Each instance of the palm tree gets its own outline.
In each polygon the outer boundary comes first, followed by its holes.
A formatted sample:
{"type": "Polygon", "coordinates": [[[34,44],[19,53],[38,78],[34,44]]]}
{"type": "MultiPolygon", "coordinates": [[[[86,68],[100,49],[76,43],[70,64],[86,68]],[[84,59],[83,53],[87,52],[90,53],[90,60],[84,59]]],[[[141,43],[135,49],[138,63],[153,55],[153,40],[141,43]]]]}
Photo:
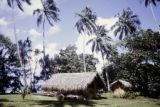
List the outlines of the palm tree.
{"type": "MultiPolygon", "coordinates": [[[[92,50],[93,54],[95,51],[96,53],[100,52],[103,60],[103,66],[105,66],[104,63],[104,59],[105,61],[104,57],[107,56],[105,57],[110,57],[108,56],[112,53],[111,48],[111,47],[110,43],[107,43],[111,41],[111,38],[106,34],[108,33],[105,28],[105,26],[97,26],[96,32],[95,33],[96,35],[97,36],[91,39],[87,42],[87,45],[91,43],[92,43],[92,50]]],[[[106,71],[107,83],[108,91],[110,91],[109,79],[108,78],[108,74],[106,71]]]]}
{"type": "MultiPolygon", "coordinates": [[[[49,25],[53,26],[53,22],[57,22],[59,20],[58,16],[59,16],[58,12],[59,14],[59,9],[57,8],[55,3],[54,0],[41,0],[42,5],[43,7],[42,9],[38,9],[34,10],[33,15],[37,14],[37,25],[38,27],[41,23],[42,24],[43,30],[43,57],[45,57],[45,21],[47,20],[49,24],[49,25]]],[[[44,67],[44,71],[45,73],[45,69],[44,67]]],[[[45,76],[46,78],[46,73],[45,76]]]]}
{"type": "Polygon", "coordinates": [[[76,16],[80,17],[78,18],[80,19],[76,22],[75,27],[76,27],[78,32],[80,33],[78,34],[84,34],[83,47],[83,60],[84,72],[86,72],[85,56],[85,41],[86,37],[85,33],[86,34],[90,35],[94,33],[96,29],[96,25],[95,23],[97,18],[95,13],[93,12],[92,11],[89,7],[84,7],[86,8],[82,10],[81,13],[76,13],[76,16]]]}
{"type": "Polygon", "coordinates": [[[22,69],[23,73],[24,86],[24,90],[21,92],[25,92],[21,94],[24,96],[25,96],[25,93],[27,86],[26,80],[25,73],[23,66],[22,59],[20,53],[19,45],[18,40],[16,29],[15,20],[14,9],[16,4],[20,10],[23,11],[22,4],[22,2],[26,2],[28,5],[32,5],[31,4],[30,0],[7,0],[7,2],[8,6],[12,8],[12,13],[13,27],[14,34],[16,42],[17,49],[18,53],[19,63],[20,61],[20,66],[21,66],[23,70],[22,69]]]}
{"type": "Polygon", "coordinates": [[[116,36],[118,35],[120,40],[122,40],[123,36],[128,36],[126,35],[131,34],[135,32],[140,28],[140,24],[141,24],[139,19],[137,15],[133,14],[133,10],[132,12],[130,8],[126,8],[128,9],[123,9],[123,12],[120,14],[119,12],[116,16],[118,17],[118,21],[111,27],[111,30],[114,30],[115,37],[116,36]]]}
{"type": "Polygon", "coordinates": [[[149,4],[152,14],[153,18],[158,29],[159,30],[160,30],[157,19],[153,10],[153,6],[151,5],[157,6],[157,2],[159,2],[160,0],[143,0],[145,3],[146,8],[149,4]]]}

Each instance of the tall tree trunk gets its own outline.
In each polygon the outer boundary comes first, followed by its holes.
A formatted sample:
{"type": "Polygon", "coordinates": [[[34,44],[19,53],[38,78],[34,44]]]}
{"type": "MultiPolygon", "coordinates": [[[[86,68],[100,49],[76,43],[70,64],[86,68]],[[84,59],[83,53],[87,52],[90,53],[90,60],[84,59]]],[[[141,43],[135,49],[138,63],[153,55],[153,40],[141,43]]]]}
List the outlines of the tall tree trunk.
{"type": "Polygon", "coordinates": [[[86,70],[86,68],[85,55],[85,51],[86,41],[86,34],[83,33],[82,35],[83,37],[83,62],[84,72],[88,72],[86,70]]]}
{"type": "MultiPolygon", "coordinates": [[[[107,83],[107,87],[108,93],[110,91],[110,87],[109,80],[108,72],[106,72],[106,77],[107,83]]],[[[104,58],[103,59],[103,67],[105,67],[104,58]]]]}
{"type": "MultiPolygon", "coordinates": [[[[22,73],[23,71],[23,75],[24,89],[23,88],[22,92],[25,92],[25,91],[27,87],[26,75],[24,65],[23,67],[22,59],[20,54],[20,50],[18,40],[16,29],[15,21],[14,8],[14,3],[12,6],[12,14],[13,26],[13,30],[16,42],[17,50],[19,60],[20,64],[21,68],[20,66],[22,73]]],[[[24,93],[22,93],[22,94],[23,94],[24,93]]]]}
{"type": "Polygon", "coordinates": [[[35,73],[37,68],[37,64],[38,60],[36,60],[35,67],[33,72],[33,76],[32,74],[33,78],[32,81],[33,79],[32,86],[32,91],[35,92],[36,92],[35,85],[35,73]]]}
{"type": "Polygon", "coordinates": [[[152,4],[150,2],[150,7],[153,18],[157,28],[160,34],[160,27],[159,27],[157,19],[154,13],[152,4]]]}
{"type": "Polygon", "coordinates": [[[46,70],[45,63],[45,19],[44,17],[43,24],[43,64],[44,76],[45,81],[47,78],[46,70]]]}

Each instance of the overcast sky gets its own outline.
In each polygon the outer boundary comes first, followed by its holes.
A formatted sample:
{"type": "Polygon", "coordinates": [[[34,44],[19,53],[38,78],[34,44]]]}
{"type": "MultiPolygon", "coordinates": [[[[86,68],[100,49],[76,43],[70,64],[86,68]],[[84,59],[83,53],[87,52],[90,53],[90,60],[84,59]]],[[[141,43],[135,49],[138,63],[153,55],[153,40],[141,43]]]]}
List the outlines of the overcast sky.
{"type": "MultiPolygon", "coordinates": [[[[144,29],[152,28],[153,30],[157,30],[156,29],[150,9],[145,7],[143,3],[139,2],[144,0],[55,0],[60,11],[59,17],[61,21],[54,23],[54,27],[47,26],[45,30],[46,32],[46,53],[49,53],[52,57],[56,53],[58,53],[58,50],[63,48],[70,44],[76,44],[78,48],[78,53],[82,53],[82,36],[79,36],[75,27],[74,26],[76,22],[78,19],[75,15],[76,12],[80,12],[86,5],[90,7],[96,13],[98,17],[97,24],[104,25],[106,25],[106,29],[108,29],[114,24],[117,19],[114,17],[117,13],[122,11],[122,9],[129,7],[137,14],[139,15],[141,22],[141,27],[144,29]]],[[[24,11],[25,12],[21,12],[19,9],[15,9],[14,11],[16,18],[16,25],[18,37],[18,39],[26,39],[28,35],[29,36],[33,43],[33,48],[37,48],[41,49],[42,47],[42,29],[41,27],[37,27],[36,22],[36,18],[32,13],[34,9],[41,8],[41,5],[40,0],[31,0],[33,5],[29,6],[25,4],[23,5],[24,11]]],[[[10,37],[13,42],[15,42],[14,35],[13,37],[12,22],[12,10],[7,6],[5,2],[7,0],[1,0],[4,1],[0,3],[0,33],[10,37]]],[[[153,9],[155,13],[158,20],[159,22],[160,16],[160,5],[153,9]]],[[[87,53],[91,53],[89,46],[88,47],[86,51],[87,53]]],[[[114,38],[114,36],[110,32],[110,36],[114,38]]]]}

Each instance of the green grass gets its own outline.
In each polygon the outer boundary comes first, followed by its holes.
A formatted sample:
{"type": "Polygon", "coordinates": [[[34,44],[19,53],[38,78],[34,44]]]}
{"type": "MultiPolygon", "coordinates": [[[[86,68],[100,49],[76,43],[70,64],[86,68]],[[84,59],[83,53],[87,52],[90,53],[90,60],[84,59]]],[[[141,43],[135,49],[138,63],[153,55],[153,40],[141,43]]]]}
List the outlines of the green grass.
{"type": "Polygon", "coordinates": [[[139,97],[135,99],[130,99],[114,98],[109,94],[103,94],[101,99],[97,100],[81,101],[57,101],[56,98],[50,97],[41,96],[35,95],[27,95],[27,97],[23,101],[20,95],[0,95],[0,107],[160,107],[160,100],[155,99],[151,99],[142,97],[139,97]]]}

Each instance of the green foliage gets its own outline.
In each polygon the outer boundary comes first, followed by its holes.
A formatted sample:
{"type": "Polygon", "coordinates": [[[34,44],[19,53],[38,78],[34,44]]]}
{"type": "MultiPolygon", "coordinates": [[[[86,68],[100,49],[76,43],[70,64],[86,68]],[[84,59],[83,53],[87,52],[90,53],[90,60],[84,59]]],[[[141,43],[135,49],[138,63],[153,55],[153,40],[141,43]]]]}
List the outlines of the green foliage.
{"type": "Polygon", "coordinates": [[[5,92],[7,88],[11,88],[12,89],[11,92],[12,93],[16,92],[20,90],[22,85],[20,81],[20,75],[21,75],[18,68],[19,68],[20,65],[17,57],[16,49],[16,45],[11,42],[10,39],[2,35],[0,35],[0,64],[0,93],[5,93],[5,92]]]}
{"type": "MultiPolygon", "coordinates": [[[[70,46],[70,45],[63,50],[60,50],[59,54],[55,55],[53,59],[48,57],[46,59],[46,65],[45,65],[47,69],[46,68],[47,74],[47,78],[51,78],[49,77],[54,73],[68,73],[83,72],[83,59],[82,54],[80,55],[79,56],[76,52],[76,47],[74,46],[70,46]]],[[[98,59],[95,58],[91,55],[86,55],[86,59],[85,57],[86,63],[86,67],[88,72],[94,72],[96,71],[96,67],[94,66],[98,63],[98,59]]],[[[43,77],[44,74],[42,70],[41,76],[43,77]]],[[[41,63],[41,66],[43,66],[42,64],[44,63],[41,63]]],[[[42,61],[41,59],[40,62],[42,61]]]]}
{"type": "Polygon", "coordinates": [[[111,30],[114,30],[114,34],[115,36],[119,36],[119,39],[122,40],[124,36],[128,36],[128,35],[133,33],[137,31],[140,27],[141,22],[140,21],[138,15],[134,14],[132,10],[130,8],[124,9],[123,9],[122,13],[119,13],[115,16],[118,17],[118,21],[111,27],[111,30]]]}
{"type": "Polygon", "coordinates": [[[37,9],[33,11],[33,15],[37,15],[37,26],[41,25],[39,24],[44,24],[45,22],[46,19],[50,25],[53,26],[53,21],[55,21],[55,22],[59,20],[58,15],[59,17],[59,10],[56,6],[56,4],[54,0],[41,0],[41,1],[43,8],[44,9],[37,9]]]}
{"type": "Polygon", "coordinates": [[[139,93],[135,92],[128,91],[128,93],[127,91],[123,97],[124,98],[133,99],[137,97],[138,95],[139,97],[139,93]]]}
{"type": "Polygon", "coordinates": [[[89,34],[89,35],[94,33],[96,30],[96,21],[97,17],[95,13],[93,12],[92,11],[89,7],[85,7],[85,9],[83,9],[80,13],[76,13],[76,16],[80,17],[78,18],[80,19],[76,22],[75,27],[76,27],[78,32],[81,33],[85,33],[89,34]]]}
{"type": "Polygon", "coordinates": [[[150,30],[144,31],[143,30],[133,34],[129,37],[124,40],[122,46],[122,47],[126,47],[127,51],[126,53],[123,53],[113,58],[112,59],[113,64],[111,65],[110,66],[110,70],[112,70],[113,71],[109,73],[115,77],[111,79],[113,81],[117,79],[124,79],[129,81],[133,84],[135,92],[136,91],[140,91],[141,94],[147,96],[154,97],[158,97],[160,94],[160,90],[159,92],[160,86],[160,61],[160,38],[160,34],[156,32],[154,32],[150,30]]]}
{"type": "MultiPolygon", "coordinates": [[[[55,61],[58,63],[56,64],[60,66],[57,68],[60,68],[54,71],[56,71],[65,73],[70,72],[68,73],[75,72],[83,72],[83,58],[82,54],[80,55],[79,56],[76,52],[76,47],[74,46],[68,46],[65,50],[61,50],[59,54],[59,56],[58,54],[56,58],[55,56],[55,61]]],[[[99,60],[95,59],[92,55],[86,55],[86,58],[85,59],[87,71],[90,72],[96,71],[96,67],[95,66],[98,61],[99,60]]]]}

